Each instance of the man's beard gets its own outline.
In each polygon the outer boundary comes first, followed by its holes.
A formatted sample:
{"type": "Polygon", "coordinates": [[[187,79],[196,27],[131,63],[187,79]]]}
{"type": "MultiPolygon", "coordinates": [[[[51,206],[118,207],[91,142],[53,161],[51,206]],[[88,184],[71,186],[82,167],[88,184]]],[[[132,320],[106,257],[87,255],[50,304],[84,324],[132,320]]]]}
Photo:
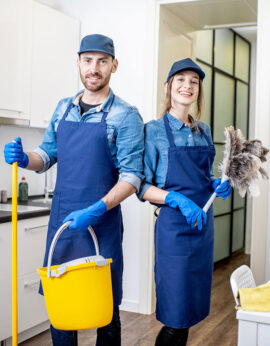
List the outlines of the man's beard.
{"type": "Polygon", "coordinates": [[[80,76],[82,84],[83,84],[86,89],[92,92],[96,92],[103,89],[109,82],[110,80],[110,74],[103,79],[102,75],[98,74],[99,73],[92,74],[88,74],[85,76],[82,75],[80,71],[80,76]],[[91,77],[89,76],[100,78],[101,83],[96,85],[88,85],[86,77],[91,77]]]}

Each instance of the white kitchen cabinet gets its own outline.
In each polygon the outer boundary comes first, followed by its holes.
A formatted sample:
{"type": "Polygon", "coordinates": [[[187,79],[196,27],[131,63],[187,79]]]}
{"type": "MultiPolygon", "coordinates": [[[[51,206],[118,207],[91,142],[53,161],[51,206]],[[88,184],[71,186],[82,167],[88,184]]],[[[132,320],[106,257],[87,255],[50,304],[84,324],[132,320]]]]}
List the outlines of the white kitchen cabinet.
{"type": "Polygon", "coordinates": [[[0,44],[1,48],[0,61],[0,74],[1,78],[0,89],[0,117],[9,118],[26,119],[30,119],[30,86],[31,78],[30,74],[31,70],[31,32],[32,26],[31,22],[32,12],[31,0],[11,0],[0,2],[0,44]]]}
{"type": "Polygon", "coordinates": [[[80,26],[78,21],[60,12],[39,3],[33,1],[33,45],[31,81],[31,109],[30,126],[35,127],[47,127],[58,102],[62,98],[72,96],[78,91],[78,73],[76,65],[77,53],[79,48],[80,34],[80,26]]]}
{"type": "Polygon", "coordinates": [[[1,77],[0,90],[0,118],[10,119],[26,120],[22,124],[42,128],[46,128],[60,98],[74,95],[78,89],[78,74],[76,66],[76,61],[80,38],[80,22],[56,10],[32,0],[8,0],[0,2],[0,45],[1,49],[0,62],[0,73],[1,77]]]}
{"type": "Polygon", "coordinates": [[[245,311],[240,308],[237,312],[236,317],[238,320],[238,346],[269,346],[270,342],[270,312],[259,312],[245,311]]]}
{"type": "MultiPolygon", "coordinates": [[[[48,321],[47,311],[45,305],[44,298],[38,294],[39,282],[39,276],[35,270],[42,266],[45,249],[47,231],[49,216],[40,217],[22,220],[18,220],[18,324],[19,342],[23,341],[22,334],[32,337],[35,333],[34,331],[36,326],[41,325],[48,321]]],[[[0,287],[1,291],[0,300],[0,340],[4,340],[10,338],[12,334],[12,303],[11,290],[12,286],[11,277],[11,222],[0,224],[0,287]]]]}
{"type": "Polygon", "coordinates": [[[12,292],[11,291],[11,223],[2,223],[0,226],[0,294],[0,331],[0,340],[8,338],[11,334],[12,313],[11,308],[11,296],[12,292]]]}

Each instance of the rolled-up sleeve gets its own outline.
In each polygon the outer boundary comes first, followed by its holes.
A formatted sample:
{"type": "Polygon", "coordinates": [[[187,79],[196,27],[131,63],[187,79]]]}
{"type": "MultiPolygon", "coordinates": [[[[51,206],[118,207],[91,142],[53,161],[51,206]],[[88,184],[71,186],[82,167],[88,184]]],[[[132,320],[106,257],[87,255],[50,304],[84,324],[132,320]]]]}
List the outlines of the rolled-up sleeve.
{"type": "Polygon", "coordinates": [[[56,123],[59,122],[59,114],[62,114],[61,109],[63,108],[63,104],[64,100],[61,100],[58,104],[51,119],[50,123],[47,128],[44,135],[43,140],[40,146],[33,151],[40,155],[44,163],[44,166],[42,170],[36,173],[42,173],[49,169],[49,168],[57,162],[57,151],[56,128],[56,123]]]}
{"type": "Polygon", "coordinates": [[[140,191],[137,195],[140,200],[143,201],[143,196],[146,191],[152,186],[156,186],[155,180],[155,176],[157,167],[158,157],[158,153],[157,149],[155,145],[156,136],[150,122],[150,123],[146,124],[145,127],[145,140],[144,163],[144,177],[145,177],[141,185],[140,191]]]}
{"type": "Polygon", "coordinates": [[[130,107],[126,115],[120,125],[117,132],[116,142],[117,152],[117,160],[119,165],[120,181],[125,181],[131,184],[139,191],[142,179],[144,178],[143,173],[143,163],[144,141],[144,124],[141,116],[138,111],[135,107],[130,107]]]}
{"type": "Polygon", "coordinates": [[[35,152],[40,156],[43,161],[44,165],[42,170],[38,171],[35,172],[39,174],[40,174],[46,171],[50,168],[51,164],[50,163],[50,159],[46,152],[39,147],[38,147],[33,151],[35,152]]]}

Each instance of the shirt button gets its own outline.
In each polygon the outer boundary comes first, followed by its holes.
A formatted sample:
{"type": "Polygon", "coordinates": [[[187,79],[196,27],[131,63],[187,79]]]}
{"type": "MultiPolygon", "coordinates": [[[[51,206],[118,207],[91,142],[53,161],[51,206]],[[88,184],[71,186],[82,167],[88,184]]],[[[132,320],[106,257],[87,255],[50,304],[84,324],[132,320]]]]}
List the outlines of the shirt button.
{"type": "Polygon", "coordinates": [[[188,137],[192,137],[192,135],[190,133],[188,137]]]}

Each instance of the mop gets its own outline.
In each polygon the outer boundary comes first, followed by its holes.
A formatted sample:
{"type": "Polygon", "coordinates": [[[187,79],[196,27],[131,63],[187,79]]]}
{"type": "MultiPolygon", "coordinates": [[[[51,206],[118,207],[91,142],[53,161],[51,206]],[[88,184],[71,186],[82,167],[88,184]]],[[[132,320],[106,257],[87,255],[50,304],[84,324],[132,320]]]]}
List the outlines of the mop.
{"type": "Polygon", "coordinates": [[[17,346],[18,342],[17,338],[18,328],[18,318],[17,295],[17,171],[18,163],[14,162],[12,165],[12,346],[17,346]]]}
{"type": "MultiPolygon", "coordinates": [[[[225,143],[224,158],[218,168],[218,170],[221,175],[221,184],[225,181],[229,181],[232,187],[237,188],[240,196],[244,197],[247,192],[251,196],[259,196],[259,188],[258,184],[261,179],[268,179],[267,172],[262,167],[262,163],[266,161],[266,155],[269,151],[267,148],[263,147],[261,141],[257,140],[246,140],[239,129],[235,130],[233,126],[231,126],[226,128],[224,133],[226,138],[225,143]]],[[[207,212],[216,197],[215,191],[202,209],[207,212]]]]}

